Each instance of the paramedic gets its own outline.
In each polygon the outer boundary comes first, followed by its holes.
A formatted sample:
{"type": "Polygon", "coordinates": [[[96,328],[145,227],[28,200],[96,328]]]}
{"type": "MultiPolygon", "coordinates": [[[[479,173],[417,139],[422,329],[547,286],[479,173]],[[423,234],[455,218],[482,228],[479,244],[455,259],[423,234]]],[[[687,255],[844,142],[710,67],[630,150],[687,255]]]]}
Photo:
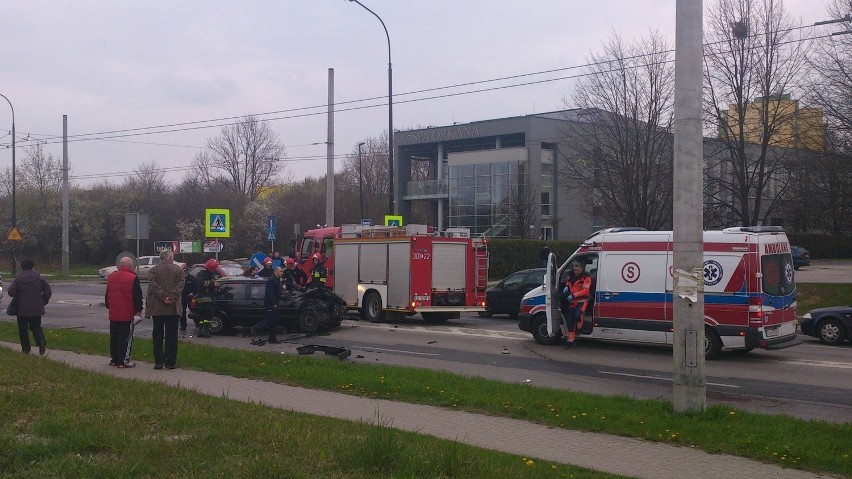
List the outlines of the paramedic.
{"type": "Polygon", "coordinates": [[[316,253],[312,255],[313,267],[310,273],[310,282],[308,286],[311,288],[324,288],[326,284],[327,270],[324,264],[320,253],[316,253]]]}
{"type": "Polygon", "coordinates": [[[583,318],[588,302],[590,294],[590,289],[592,280],[589,274],[584,271],[584,267],[582,263],[574,261],[572,265],[572,270],[569,274],[563,292],[563,298],[560,307],[567,337],[567,347],[573,346],[576,336],[576,331],[582,327],[583,323],[583,318]]]}

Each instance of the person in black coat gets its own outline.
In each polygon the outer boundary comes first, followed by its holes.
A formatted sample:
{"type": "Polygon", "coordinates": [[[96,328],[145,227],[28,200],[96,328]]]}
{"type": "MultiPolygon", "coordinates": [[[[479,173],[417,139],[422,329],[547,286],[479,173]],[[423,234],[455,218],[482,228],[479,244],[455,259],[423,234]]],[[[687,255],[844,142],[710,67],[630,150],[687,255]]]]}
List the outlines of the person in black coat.
{"type": "Polygon", "coordinates": [[[184,265],[183,269],[186,274],[186,278],[181,295],[182,309],[182,314],[179,321],[179,327],[180,331],[186,331],[187,325],[187,310],[190,302],[197,292],[196,284],[196,280],[194,276],[188,274],[188,267],[184,265]]]}
{"type": "Polygon", "coordinates": [[[34,271],[34,261],[30,259],[24,259],[21,264],[22,271],[12,282],[7,292],[10,297],[16,299],[18,303],[16,312],[20,343],[23,353],[29,354],[31,349],[29,338],[29,331],[32,331],[35,342],[39,347],[39,354],[44,355],[46,351],[46,339],[41,324],[41,318],[45,313],[45,307],[52,295],[52,290],[47,282],[38,272],[34,271]]]}
{"type": "Polygon", "coordinates": [[[265,289],[264,300],[265,318],[250,328],[252,336],[257,336],[257,329],[265,327],[269,327],[268,339],[267,343],[274,344],[280,343],[277,339],[277,333],[279,312],[278,308],[281,297],[282,290],[281,283],[282,269],[279,265],[272,269],[272,276],[267,279],[265,289]]]}
{"type": "Polygon", "coordinates": [[[550,250],[547,244],[543,244],[540,250],[539,254],[540,260],[542,267],[547,267],[547,262],[550,254],[550,250]]]}

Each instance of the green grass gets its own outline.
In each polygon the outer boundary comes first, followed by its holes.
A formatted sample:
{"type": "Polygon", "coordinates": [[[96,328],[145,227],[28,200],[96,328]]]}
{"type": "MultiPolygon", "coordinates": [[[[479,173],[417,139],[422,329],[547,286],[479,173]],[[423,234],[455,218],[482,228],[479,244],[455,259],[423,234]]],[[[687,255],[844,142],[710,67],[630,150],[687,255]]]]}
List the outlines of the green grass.
{"type": "Polygon", "coordinates": [[[799,283],[797,286],[797,314],[800,316],[813,309],[823,307],[848,305],[852,304],[852,283],[799,283]]]}
{"type": "Polygon", "coordinates": [[[272,477],[289,478],[460,477],[481,478],[548,477],[605,478],[619,477],[578,467],[530,459],[394,429],[380,417],[371,424],[320,417],[209,396],[156,383],[131,381],[79,370],[58,363],[0,348],[0,405],[0,475],[5,478],[66,477],[128,478],[137,477],[190,478],[272,477]]]}
{"type": "MultiPolygon", "coordinates": [[[[593,395],[506,383],[444,372],[383,365],[366,365],[313,356],[302,356],[218,348],[190,343],[181,343],[179,357],[181,367],[370,397],[424,404],[533,421],[554,427],[601,432],[699,448],[709,452],[737,455],[794,468],[852,476],[852,424],[834,424],[818,421],[807,421],[784,416],[760,415],[725,406],[712,406],[703,414],[691,416],[674,413],[670,402],[593,395]]],[[[48,340],[51,348],[106,355],[108,341],[106,335],[70,330],[48,330],[48,340]]],[[[140,338],[135,346],[135,358],[151,363],[151,342],[140,338]]],[[[0,321],[0,338],[16,342],[16,328],[8,323],[0,321]]]]}

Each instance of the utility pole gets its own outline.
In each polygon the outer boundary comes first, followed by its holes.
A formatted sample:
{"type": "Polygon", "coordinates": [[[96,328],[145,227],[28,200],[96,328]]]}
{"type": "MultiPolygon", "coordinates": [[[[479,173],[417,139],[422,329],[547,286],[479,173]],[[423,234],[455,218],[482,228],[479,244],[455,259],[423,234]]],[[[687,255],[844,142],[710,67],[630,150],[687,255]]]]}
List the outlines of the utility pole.
{"type": "Polygon", "coordinates": [[[702,72],[703,0],[677,0],[676,9],[674,142],[673,270],[673,408],[678,413],[702,413],[706,407],[706,389],[704,343],[703,220],[703,152],[702,119],[702,72]]]}
{"type": "Polygon", "coordinates": [[[326,205],[326,219],[325,224],[328,226],[334,226],[334,130],[334,68],[328,68],[328,112],[327,141],[327,182],[326,205]]]}
{"type": "Polygon", "coordinates": [[[68,154],[67,131],[67,115],[63,115],[63,166],[62,170],[63,174],[62,203],[63,203],[62,222],[62,250],[61,254],[62,260],[62,274],[67,277],[70,274],[69,241],[69,228],[70,230],[69,219],[70,210],[69,201],[69,173],[68,154]]]}

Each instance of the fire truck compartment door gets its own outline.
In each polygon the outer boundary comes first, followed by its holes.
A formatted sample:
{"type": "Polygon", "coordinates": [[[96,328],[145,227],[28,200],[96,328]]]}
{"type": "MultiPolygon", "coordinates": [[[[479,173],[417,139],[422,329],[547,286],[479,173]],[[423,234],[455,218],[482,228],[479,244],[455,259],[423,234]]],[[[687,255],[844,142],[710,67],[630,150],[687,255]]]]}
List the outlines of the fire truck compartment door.
{"type": "Polygon", "coordinates": [[[366,243],[361,245],[361,254],[359,263],[360,267],[358,279],[360,283],[377,284],[386,284],[387,280],[387,243],[366,243]]]}
{"type": "Polygon", "coordinates": [[[359,304],[358,291],[358,270],[359,244],[351,244],[335,243],[334,248],[335,267],[334,276],[335,276],[334,287],[335,292],[349,304],[354,305],[359,304]]]}
{"type": "Polygon", "coordinates": [[[432,266],[433,275],[432,282],[433,289],[440,291],[453,290],[463,290],[466,286],[467,260],[467,243],[463,242],[440,242],[436,241],[433,243],[432,266]]]}
{"type": "Polygon", "coordinates": [[[388,250],[389,264],[393,266],[388,270],[388,283],[386,303],[386,307],[391,308],[406,308],[410,299],[410,263],[411,247],[409,242],[402,243],[388,243],[388,250]]]}

